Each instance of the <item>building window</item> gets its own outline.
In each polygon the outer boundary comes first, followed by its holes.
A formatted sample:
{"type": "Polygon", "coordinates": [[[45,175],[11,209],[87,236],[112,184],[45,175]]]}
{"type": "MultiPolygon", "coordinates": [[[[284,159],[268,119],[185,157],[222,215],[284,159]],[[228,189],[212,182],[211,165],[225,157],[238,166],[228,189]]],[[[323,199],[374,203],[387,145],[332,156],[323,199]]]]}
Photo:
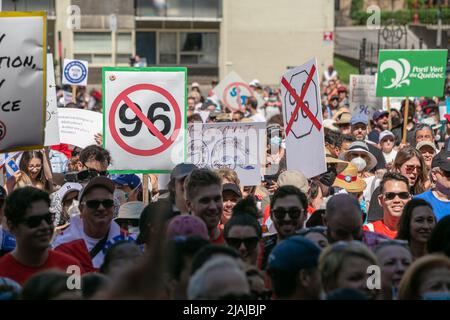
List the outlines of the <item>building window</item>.
{"type": "Polygon", "coordinates": [[[85,60],[92,64],[112,63],[112,36],[111,32],[74,32],[74,59],[80,59],[85,60]]]}
{"type": "Polygon", "coordinates": [[[129,64],[129,59],[132,54],[132,37],[131,33],[117,33],[117,37],[116,38],[117,42],[116,63],[117,64],[129,64]]]}
{"type": "Polygon", "coordinates": [[[112,65],[116,64],[123,65],[128,65],[130,56],[132,55],[132,34],[129,32],[119,32],[114,35],[112,32],[74,32],[74,58],[76,59],[85,60],[94,65],[112,65]],[[116,48],[112,45],[115,37],[116,48]]]}
{"type": "Polygon", "coordinates": [[[212,32],[208,33],[204,33],[180,32],[180,64],[191,65],[218,65],[218,34],[212,32]]]}
{"type": "Polygon", "coordinates": [[[159,64],[177,64],[177,32],[160,32],[159,35],[159,64]]]}

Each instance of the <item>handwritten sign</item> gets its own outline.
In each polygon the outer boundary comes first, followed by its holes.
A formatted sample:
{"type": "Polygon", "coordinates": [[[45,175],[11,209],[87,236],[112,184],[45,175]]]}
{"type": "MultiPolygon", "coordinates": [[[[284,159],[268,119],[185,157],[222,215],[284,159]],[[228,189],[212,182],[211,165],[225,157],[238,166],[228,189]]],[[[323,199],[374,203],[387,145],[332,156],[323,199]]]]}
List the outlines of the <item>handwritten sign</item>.
{"type": "Polygon", "coordinates": [[[46,78],[45,74],[46,66],[46,12],[0,12],[0,148],[0,152],[37,149],[42,148],[44,143],[44,137],[46,98],[46,78]]]}
{"type": "Polygon", "coordinates": [[[101,133],[103,128],[102,123],[102,114],[97,112],[74,108],[59,108],[58,112],[59,130],[60,139],[61,143],[69,144],[84,148],[89,145],[96,144],[94,137],[94,134],[101,133]]]}
{"type": "Polygon", "coordinates": [[[188,149],[188,161],[200,167],[208,167],[212,169],[218,169],[226,167],[235,170],[243,186],[259,185],[261,181],[261,169],[264,162],[266,137],[266,132],[265,123],[257,122],[251,123],[214,123],[204,124],[196,123],[189,125],[188,130],[189,134],[188,149]]]}
{"type": "Polygon", "coordinates": [[[381,109],[382,103],[381,98],[377,97],[375,92],[376,86],[376,77],[371,75],[350,75],[350,110],[352,114],[360,113],[364,113],[370,118],[372,118],[373,113],[377,110],[381,109]]]}

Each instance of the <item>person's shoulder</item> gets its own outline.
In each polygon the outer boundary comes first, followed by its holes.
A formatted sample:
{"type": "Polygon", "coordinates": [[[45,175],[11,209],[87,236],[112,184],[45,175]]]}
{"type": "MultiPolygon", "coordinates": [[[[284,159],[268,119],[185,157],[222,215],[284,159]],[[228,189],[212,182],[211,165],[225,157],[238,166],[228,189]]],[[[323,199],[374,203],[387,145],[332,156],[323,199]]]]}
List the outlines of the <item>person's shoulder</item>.
{"type": "Polygon", "coordinates": [[[49,261],[59,263],[57,264],[76,265],[80,265],[80,262],[75,258],[63,252],[49,249],[49,261]]]}
{"type": "Polygon", "coordinates": [[[8,264],[8,265],[14,262],[15,262],[15,260],[12,255],[10,251],[9,253],[7,253],[1,257],[0,258],[0,269],[4,266],[8,264]]]}
{"type": "Polygon", "coordinates": [[[426,200],[435,198],[434,195],[433,195],[431,190],[428,190],[424,192],[416,195],[415,194],[413,198],[421,199],[426,200]]]}

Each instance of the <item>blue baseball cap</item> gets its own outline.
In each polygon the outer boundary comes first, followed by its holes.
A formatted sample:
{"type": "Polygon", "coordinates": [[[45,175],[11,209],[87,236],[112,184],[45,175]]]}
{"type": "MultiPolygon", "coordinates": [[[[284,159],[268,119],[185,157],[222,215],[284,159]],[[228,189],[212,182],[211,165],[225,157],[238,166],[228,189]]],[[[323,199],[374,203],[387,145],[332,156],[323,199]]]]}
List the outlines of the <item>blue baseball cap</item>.
{"type": "Polygon", "coordinates": [[[352,116],[351,121],[350,119],[350,124],[353,125],[360,123],[362,123],[366,125],[367,127],[368,121],[368,117],[364,114],[359,113],[357,114],[352,116]]]}
{"type": "Polygon", "coordinates": [[[301,236],[291,236],[278,244],[272,251],[268,259],[268,269],[272,270],[290,272],[295,272],[305,268],[317,267],[320,253],[321,253],[321,249],[313,242],[301,236]]]}
{"type": "Polygon", "coordinates": [[[373,117],[372,117],[374,121],[377,121],[381,116],[386,115],[388,116],[389,114],[387,111],[383,110],[378,110],[374,112],[373,117]]]}
{"type": "Polygon", "coordinates": [[[137,188],[141,185],[141,181],[139,177],[137,175],[133,174],[122,174],[120,175],[114,176],[112,180],[115,184],[123,186],[128,186],[132,189],[136,189],[137,188]]]}

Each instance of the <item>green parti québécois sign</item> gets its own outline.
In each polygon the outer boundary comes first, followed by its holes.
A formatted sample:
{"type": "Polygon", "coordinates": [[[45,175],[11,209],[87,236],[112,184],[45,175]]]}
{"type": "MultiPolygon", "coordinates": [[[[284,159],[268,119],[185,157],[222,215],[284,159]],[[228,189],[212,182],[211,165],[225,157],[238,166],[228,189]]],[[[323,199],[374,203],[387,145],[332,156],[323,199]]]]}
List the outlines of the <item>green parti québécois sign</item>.
{"type": "Polygon", "coordinates": [[[407,96],[416,97],[421,96],[430,97],[437,96],[439,97],[444,95],[444,85],[446,74],[447,54],[447,50],[380,50],[379,55],[376,96],[380,97],[402,97],[407,96]]]}

